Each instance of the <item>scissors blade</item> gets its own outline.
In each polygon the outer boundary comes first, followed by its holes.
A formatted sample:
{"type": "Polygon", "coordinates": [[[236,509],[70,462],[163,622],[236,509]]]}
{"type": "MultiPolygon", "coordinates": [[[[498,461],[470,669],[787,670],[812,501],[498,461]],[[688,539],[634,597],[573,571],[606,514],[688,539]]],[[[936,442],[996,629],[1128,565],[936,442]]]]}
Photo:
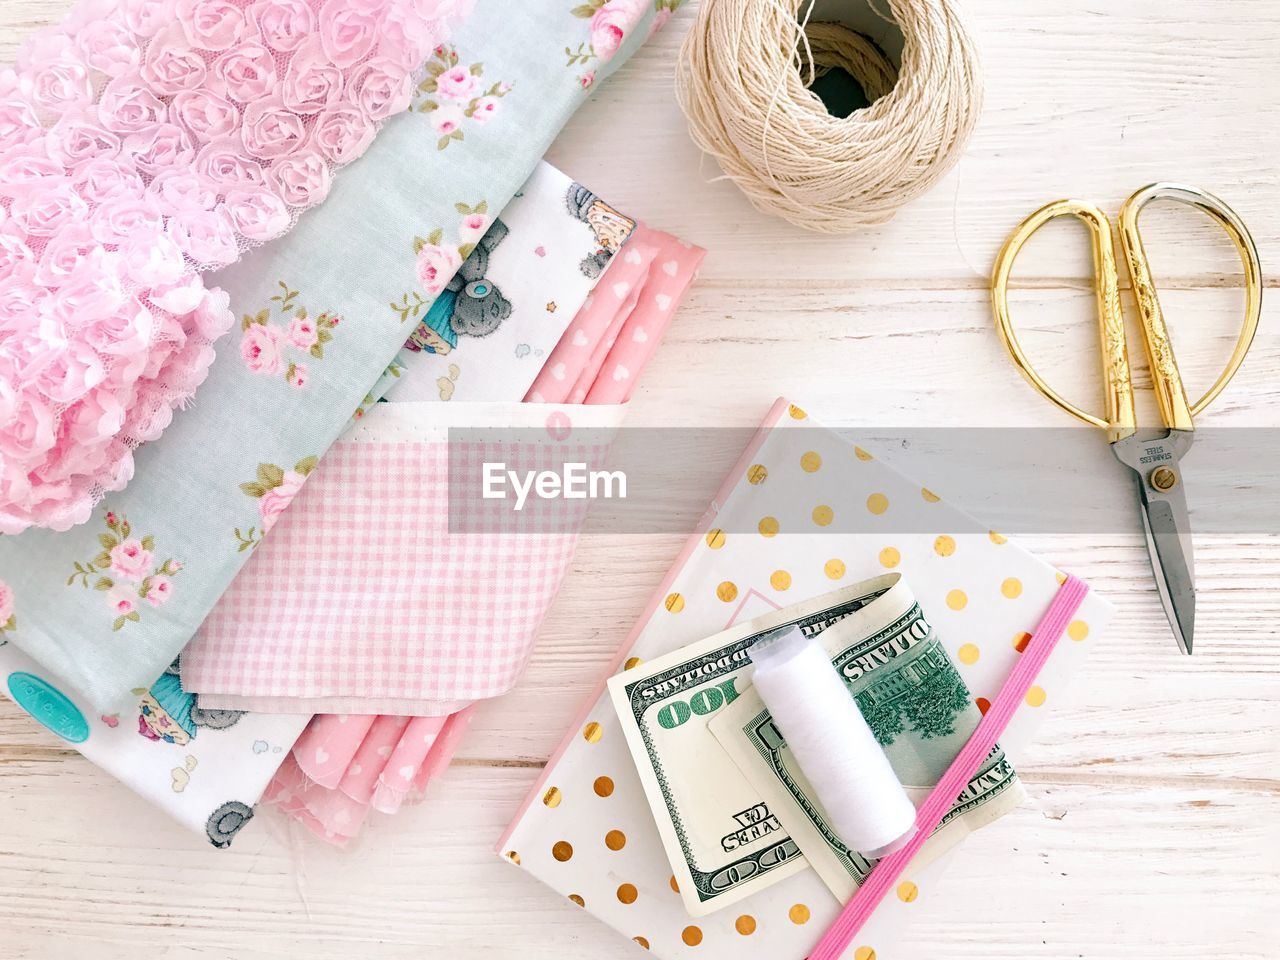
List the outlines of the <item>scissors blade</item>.
{"type": "MultiPolygon", "coordinates": [[[[1186,526],[1179,527],[1177,511],[1168,499],[1150,500],[1144,497],[1141,510],[1148,551],[1160,599],[1176,639],[1183,653],[1190,655],[1193,651],[1195,607],[1194,554],[1186,526]]],[[[1185,517],[1185,497],[1183,501],[1183,513],[1185,517]]]]}
{"type": "Polygon", "coordinates": [[[1162,604],[1180,649],[1187,655],[1193,653],[1195,605],[1194,559],[1181,461],[1193,442],[1194,432],[1174,429],[1158,435],[1135,435],[1113,442],[1111,448],[1116,458],[1132,470],[1137,486],[1148,553],[1162,604]],[[1163,490],[1155,486],[1153,480],[1166,480],[1173,477],[1172,487],[1162,481],[1163,490]]]}

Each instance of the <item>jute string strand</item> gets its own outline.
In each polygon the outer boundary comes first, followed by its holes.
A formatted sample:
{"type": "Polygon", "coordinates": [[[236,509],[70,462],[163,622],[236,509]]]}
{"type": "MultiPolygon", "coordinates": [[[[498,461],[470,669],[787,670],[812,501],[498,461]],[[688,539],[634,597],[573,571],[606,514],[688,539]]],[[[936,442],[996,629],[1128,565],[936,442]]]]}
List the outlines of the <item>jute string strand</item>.
{"type": "Polygon", "coordinates": [[[676,79],[677,94],[695,143],[714,158],[757,208],[814,231],[837,234],[889,220],[899,208],[927,191],[956,164],[981,112],[981,80],[976,48],[954,0],[888,0],[890,11],[905,38],[900,69],[896,69],[872,41],[840,24],[808,22],[811,0],[704,0],[683,46],[676,79]],[[834,116],[808,87],[816,77],[838,66],[859,81],[872,103],[844,118],[834,116]]]}

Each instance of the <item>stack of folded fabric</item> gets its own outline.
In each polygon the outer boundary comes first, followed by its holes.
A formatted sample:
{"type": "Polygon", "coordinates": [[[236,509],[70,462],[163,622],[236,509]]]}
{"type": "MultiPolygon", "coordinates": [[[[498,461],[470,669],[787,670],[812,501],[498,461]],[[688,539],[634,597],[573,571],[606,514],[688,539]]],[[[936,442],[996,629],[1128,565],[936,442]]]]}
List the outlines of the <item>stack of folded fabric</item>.
{"type": "MultiPolygon", "coordinates": [[[[591,90],[634,51],[672,3],[613,0],[571,10],[560,0],[508,5],[482,1],[450,39],[447,29],[469,6],[454,0],[394,0],[358,5],[332,0],[82,0],[60,30],[32,41],[19,60],[20,78],[0,78],[0,515],[0,675],[10,696],[53,732],[220,847],[229,844],[315,710],[340,707],[300,702],[271,714],[200,703],[172,664],[235,581],[237,594],[258,578],[284,576],[262,616],[280,615],[311,571],[272,569],[269,548],[298,524],[280,519],[304,484],[341,483],[345,450],[357,448],[396,403],[369,405],[401,379],[435,395],[434,409],[468,407],[492,364],[520,398],[542,373],[567,328],[517,343],[501,365],[481,349],[535,317],[487,279],[506,256],[528,258],[492,219],[515,196],[560,127],[591,90]],[[365,413],[330,458],[325,453],[350,425],[353,411],[365,413]],[[172,416],[206,375],[195,407],[172,416]],[[366,150],[362,164],[332,172],[366,150]],[[239,333],[220,336],[235,316],[239,333]]],[[[422,695],[388,686],[345,705],[398,718],[370,721],[361,739],[378,757],[393,740],[418,787],[443,763],[473,701],[492,692],[422,695]]],[[[574,265],[583,277],[565,303],[611,274],[625,221],[581,189],[571,198],[566,185],[560,209],[595,240],[574,265]]],[[[623,398],[631,367],[603,346],[599,397],[623,398]]],[[[471,652],[510,683],[522,659],[499,643],[471,652]]],[[[289,657],[267,638],[251,656],[267,675],[289,657]]],[[[591,312],[585,292],[577,306],[542,305],[553,320],[591,312]]],[[[378,784],[356,788],[350,761],[336,782],[372,802],[378,784]]],[[[318,720],[299,743],[315,742],[336,721],[318,720]]],[[[421,637],[425,625],[411,622],[398,640],[421,637]]],[[[299,663],[343,671],[306,654],[299,663]]]]}
{"type": "MultiPolygon", "coordinates": [[[[356,835],[371,810],[392,814],[448,762],[476,702],[499,696],[516,683],[571,559],[583,508],[566,508],[549,534],[456,531],[450,527],[450,429],[480,426],[542,428],[552,415],[561,430],[614,426],[696,271],[703,251],[640,225],[544,163],[497,219],[462,213],[485,232],[470,243],[466,261],[411,334],[384,402],[369,407],[336,445],[211,614],[182,658],[182,681],[205,708],[316,714],[266,794],[323,838],[343,844],[356,835]]],[[[419,259],[445,260],[434,234],[418,250],[419,259]]]]}

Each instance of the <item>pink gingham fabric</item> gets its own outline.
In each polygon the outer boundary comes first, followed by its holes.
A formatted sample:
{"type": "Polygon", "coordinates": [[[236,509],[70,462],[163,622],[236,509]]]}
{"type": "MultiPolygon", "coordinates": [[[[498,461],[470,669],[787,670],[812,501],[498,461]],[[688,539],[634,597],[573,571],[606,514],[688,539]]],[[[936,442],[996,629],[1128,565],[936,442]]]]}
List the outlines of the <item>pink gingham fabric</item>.
{"type": "MultiPolygon", "coordinates": [[[[302,712],[365,700],[397,714],[448,712],[462,703],[499,696],[514,684],[529,657],[539,627],[569,565],[587,501],[531,498],[519,514],[506,502],[480,500],[481,484],[454,484],[454,529],[450,523],[450,459],[454,474],[478,477],[483,461],[501,461],[518,470],[550,468],[565,458],[601,463],[606,446],[575,443],[571,415],[582,417],[582,408],[533,408],[549,442],[446,441],[439,426],[427,442],[409,421],[428,407],[436,421],[447,423],[451,413],[480,405],[378,404],[346,439],[337,443],[208,618],[182,658],[183,683],[200,693],[203,706],[239,708],[250,698],[300,698],[302,712]]],[[[530,406],[496,403],[494,416],[513,424],[530,406]]]]}

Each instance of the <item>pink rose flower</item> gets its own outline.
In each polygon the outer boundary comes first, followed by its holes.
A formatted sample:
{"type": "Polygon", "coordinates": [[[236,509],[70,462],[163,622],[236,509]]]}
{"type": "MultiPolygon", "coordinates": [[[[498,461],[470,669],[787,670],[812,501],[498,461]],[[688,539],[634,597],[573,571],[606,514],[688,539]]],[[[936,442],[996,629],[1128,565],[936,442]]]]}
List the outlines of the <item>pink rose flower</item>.
{"type": "Polygon", "coordinates": [[[343,91],[344,71],[329,60],[319,36],[313,35],[305,40],[291,58],[280,88],[280,97],[284,104],[291,109],[303,114],[317,113],[333,104],[343,91]]]}
{"type": "Polygon", "coordinates": [[[99,203],[90,216],[89,221],[94,237],[103,244],[117,244],[125,242],[129,237],[140,234],[151,236],[163,229],[164,223],[159,207],[151,197],[122,194],[99,203]]]}
{"type": "Polygon", "coordinates": [[[413,86],[411,74],[391,61],[380,58],[360,65],[350,79],[348,95],[371,121],[379,121],[407,109],[412,99],[413,86]]]}
{"type": "Polygon", "coordinates": [[[430,112],[429,117],[432,126],[436,133],[442,136],[448,136],[459,128],[463,122],[464,116],[462,109],[458,106],[451,104],[445,104],[430,112]]]}
{"type": "Polygon", "coordinates": [[[150,42],[140,73],[142,78],[156,95],[172,96],[184,91],[198,89],[204,84],[207,73],[206,63],[200,52],[189,47],[182,26],[175,23],[161,32],[150,42]]]}
{"type": "MultiPolygon", "coordinates": [[[[13,282],[30,281],[34,278],[37,265],[36,256],[22,238],[8,230],[0,229],[0,279],[13,282]]],[[[5,383],[2,378],[0,383],[5,383]]]]}
{"type": "Polygon", "coordinates": [[[353,3],[348,0],[326,0],[319,13],[319,33],[325,53],[333,64],[344,69],[355,65],[371,51],[377,39],[380,16],[376,10],[360,3],[353,3]]]}
{"type": "Polygon", "coordinates": [[[424,290],[431,296],[438,295],[461,266],[463,260],[455,247],[424,244],[419,251],[417,259],[417,277],[424,290]]]}
{"type": "Polygon", "coordinates": [[[236,230],[251,241],[264,242],[282,235],[291,226],[291,213],[282,200],[273,192],[266,188],[243,188],[228,191],[222,205],[236,230]]]}
{"type": "Polygon", "coordinates": [[[284,474],[282,482],[274,488],[267,490],[259,500],[259,507],[263,533],[269,531],[300,490],[305,482],[306,476],[289,469],[284,474]]]}
{"type": "Polygon", "coordinates": [[[101,297],[105,305],[114,294],[118,302],[114,307],[102,307],[95,310],[93,323],[81,330],[81,339],[100,353],[123,360],[112,367],[111,376],[118,383],[129,383],[142,371],[155,327],[155,316],[135,298],[125,298],[121,290],[99,290],[96,284],[87,279],[79,286],[63,287],[58,295],[65,298],[67,303],[90,302],[94,296],[101,297]]]}
{"type": "Polygon", "coordinates": [[[140,52],[133,35],[125,25],[110,16],[92,19],[76,28],[73,40],[89,67],[113,78],[131,73],[140,67],[140,52]]]}
{"type": "Polygon", "coordinates": [[[167,400],[170,404],[181,403],[194,395],[195,391],[207,378],[209,369],[217,355],[214,348],[206,344],[191,342],[167,365],[164,377],[166,384],[170,385],[166,390],[167,400]],[[180,384],[180,389],[175,390],[172,384],[180,384]]]}
{"type": "Polygon", "coordinates": [[[479,87],[479,79],[471,73],[468,67],[460,64],[452,67],[436,77],[437,92],[442,99],[456,102],[465,103],[474,97],[479,87]]]}
{"type": "Polygon", "coordinates": [[[224,335],[233,326],[235,319],[229,305],[229,295],[219,288],[207,288],[200,304],[190,316],[196,332],[209,341],[213,341],[224,335]]]}
{"type": "Polygon", "coordinates": [[[171,102],[169,109],[171,122],[184,126],[200,143],[207,143],[227,136],[237,128],[240,118],[239,110],[223,97],[206,90],[192,90],[179,93],[171,102]]]}
{"type": "Polygon", "coordinates": [[[188,170],[176,169],[166,169],[157,174],[146,189],[147,195],[154,198],[161,208],[171,213],[180,212],[195,212],[212,210],[216,203],[218,189],[195,173],[188,170]]]}
{"type": "Polygon", "coordinates": [[[404,26],[397,21],[397,11],[393,9],[388,11],[388,16],[381,28],[375,56],[391,63],[404,70],[411,72],[420,63],[422,47],[410,41],[404,26]]]}
{"type": "Polygon", "coordinates": [[[141,542],[135,538],[128,538],[119,543],[110,550],[111,572],[114,576],[127,580],[138,581],[144,577],[152,565],[153,555],[151,551],[144,548],[141,542]]]}
{"type": "Polygon", "coordinates": [[[265,184],[265,175],[261,166],[253,160],[245,157],[243,145],[238,138],[214,141],[205,145],[196,156],[194,167],[196,173],[209,182],[223,189],[240,186],[261,185],[265,184]]]}
{"type": "Polygon", "coordinates": [[[16,398],[5,430],[0,433],[0,451],[21,465],[33,463],[52,448],[57,440],[56,425],[51,403],[27,393],[16,398]]]}
{"type": "Polygon", "coordinates": [[[42,127],[29,100],[17,92],[16,86],[18,82],[15,76],[11,81],[12,89],[5,89],[5,83],[0,78],[0,143],[12,144],[28,142],[41,134],[42,127]]]}
{"type": "Polygon", "coordinates": [[[373,139],[375,132],[374,126],[357,109],[341,106],[324,112],[316,119],[311,141],[322,155],[336,165],[345,164],[363,154],[373,139]]]}
{"type": "Polygon", "coordinates": [[[288,380],[289,384],[297,389],[301,389],[305,387],[309,380],[309,372],[305,364],[299,363],[291,364],[288,380]]]}
{"type": "Polygon", "coordinates": [[[126,616],[135,611],[138,598],[136,591],[132,588],[120,583],[106,592],[106,601],[111,612],[117,616],[126,616]]]}
{"type": "Polygon", "coordinates": [[[123,145],[123,155],[132,160],[134,166],[145,175],[154,176],[167,169],[189,167],[195,154],[194,148],[186,131],[180,127],[167,123],[161,123],[148,130],[132,134],[125,138],[123,145]]]}
{"type": "Polygon", "coordinates": [[[78,110],[63,115],[50,130],[44,141],[50,158],[68,168],[72,168],[84,162],[95,159],[111,160],[121,151],[121,141],[119,137],[102,127],[95,113],[85,110],[78,110]]]}
{"type": "Polygon", "coordinates": [[[481,124],[485,123],[499,111],[500,101],[497,96],[484,96],[477,100],[471,115],[472,120],[481,124]]]}
{"type": "Polygon", "coordinates": [[[183,253],[196,264],[206,268],[223,266],[234,261],[238,255],[238,240],[229,218],[224,210],[216,209],[212,211],[179,214],[169,218],[166,229],[169,236],[183,253]]]}
{"type": "Polygon", "coordinates": [[[150,234],[141,233],[130,238],[122,245],[121,250],[128,278],[134,283],[148,287],[173,284],[180,280],[186,271],[186,264],[182,252],[168,236],[158,230],[150,234]]]}
{"type": "Polygon", "coordinates": [[[646,10],[648,0],[608,0],[594,14],[590,22],[590,42],[592,49],[601,61],[607,61],[615,55],[626,37],[640,22],[646,10]]]}
{"type": "Polygon", "coordinates": [[[134,33],[146,38],[151,37],[172,23],[174,18],[174,0],[124,0],[124,17],[126,26],[134,33]]]}
{"type": "Polygon", "coordinates": [[[255,39],[243,43],[223,54],[213,63],[213,75],[224,85],[231,98],[246,105],[268,95],[276,86],[277,80],[274,55],[264,46],[255,39]]]}
{"type": "Polygon", "coordinates": [[[264,42],[273,49],[282,52],[289,52],[297,49],[306,38],[314,34],[316,27],[315,15],[306,0],[257,0],[248,10],[249,15],[257,24],[264,42]]]}
{"type": "Polygon", "coordinates": [[[12,589],[5,581],[0,581],[0,628],[3,628],[15,614],[14,594],[12,589]]]}
{"type": "Polygon", "coordinates": [[[90,104],[93,99],[93,86],[89,76],[88,66],[67,36],[59,33],[48,33],[34,37],[23,49],[18,62],[25,92],[37,112],[57,116],[73,108],[90,104]]]}
{"type": "Polygon", "coordinates": [[[290,344],[299,350],[307,351],[318,342],[318,332],[315,322],[308,317],[298,316],[292,321],[288,329],[287,338],[290,344]]]}
{"type": "Polygon", "coordinates": [[[72,171],[72,183],[78,194],[87,202],[96,204],[121,195],[140,197],[144,191],[143,181],[136,171],[119,163],[117,159],[107,158],[83,160],[72,171]]]}
{"type": "Polygon", "coordinates": [[[490,219],[487,215],[479,213],[473,213],[464,216],[459,225],[459,236],[462,243],[476,244],[487,230],[490,224],[490,219]]]}
{"type": "Polygon", "coordinates": [[[84,200],[75,192],[69,180],[64,181],[51,183],[42,189],[31,189],[22,191],[11,200],[9,211],[15,226],[31,237],[51,237],[61,229],[84,218],[89,212],[84,200]]]}
{"type": "MultiPolygon", "coordinates": [[[[264,160],[270,160],[285,156],[298,148],[305,141],[306,131],[302,118],[298,114],[275,98],[255,101],[245,109],[241,134],[246,153],[264,160]]],[[[308,109],[300,112],[313,112],[308,109]]]]}
{"type": "Polygon", "coordinates": [[[594,83],[595,77],[595,71],[588,71],[579,78],[580,85],[584,89],[589,88],[594,83]]]}
{"type": "Polygon", "coordinates": [[[282,353],[279,332],[274,328],[264,324],[250,324],[243,334],[241,344],[241,356],[247,368],[254,373],[270,376],[278,374],[282,368],[282,353]]]}
{"type": "Polygon", "coordinates": [[[34,273],[35,281],[45,287],[56,288],[79,274],[82,270],[97,269],[90,264],[95,260],[100,260],[105,253],[101,246],[93,237],[87,223],[80,222],[70,225],[48,240],[34,273]]]}
{"type": "Polygon", "coordinates": [[[47,136],[43,136],[29,142],[15,144],[6,148],[0,146],[0,183],[4,184],[5,196],[14,197],[28,189],[43,189],[52,181],[60,180],[65,174],[65,169],[48,155],[47,136]]]}
{"type": "Polygon", "coordinates": [[[422,59],[422,52],[434,46],[440,45],[450,32],[452,21],[456,22],[469,15],[473,5],[472,0],[458,0],[442,2],[438,0],[409,0],[409,2],[391,4],[381,27],[380,51],[394,60],[393,50],[404,56],[404,65],[411,66],[422,59]]]}
{"type": "Polygon", "coordinates": [[[161,607],[172,595],[172,581],[168,576],[157,574],[149,579],[145,598],[152,607],[161,607]]]}
{"type": "Polygon", "coordinates": [[[163,121],[167,111],[165,104],[157,98],[135,76],[125,76],[114,79],[107,84],[99,98],[98,107],[99,118],[106,128],[118,133],[130,133],[144,130],[163,121]]]}
{"type": "MultiPolygon", "coordinates": [[[[28,279],[11,278],[0,286],[0,340],[4,340],[10,359],[21,360],[23,379],[30,377],[39,365],[28,354],[37,353],[46,354],[48,347],[46,340],[66,339],[61,331],[59,318],[47,316],[52,301],[50,292],[28,279]]],[[[19,381],[16,370],[12,378],[0,386],[0,391],[10,395],[19,381]]]]}
{"type": "MultiPolygon", "coordinates": [[[[198,309],[204,300],[206,291],[199,276],[192,274],[184,276],[175,282],[153,286],[147,296],[148,302],[161,310],[177,316],[188,316],[198,309]]],[[[194,323],[183,323],[183,329],[188,330],[194,328],[194,323]]]]}
{"type": "Polygon", "coordinates": [[[308,207],[323,200],[328,194],[331,183],[330,165],[317,153],[305,149],[274,162],[268,172],[268,180],[284,201],[292,207],[308,207]]]}
{"type": "Polygon", "coordinates": [[[188,42],[193,46],[207,51],[221,51],[230,48],[247,33],[247,25],[244,11],[229,0],[177,0],[175,13],[188,42]]]}
{"type": "Polygon", "coordinates": [[[69,405],[78,401],[104,380],[106,375],[103,363],[95,351],[86,344],[74,341],[69,344],[55,350],[35,381],[35,388],[50,402],[62,405],[69,405]]]}

